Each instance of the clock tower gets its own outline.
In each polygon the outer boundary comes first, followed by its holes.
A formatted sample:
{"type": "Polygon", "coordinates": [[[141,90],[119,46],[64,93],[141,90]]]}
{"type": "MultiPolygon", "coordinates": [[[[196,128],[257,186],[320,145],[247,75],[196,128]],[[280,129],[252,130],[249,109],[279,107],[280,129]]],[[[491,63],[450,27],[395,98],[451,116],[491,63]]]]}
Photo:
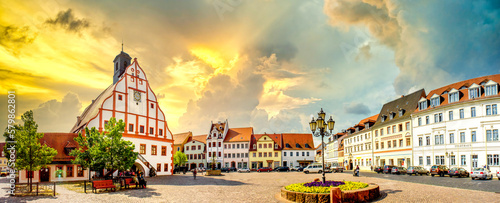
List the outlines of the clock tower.
{"type": "Polygon", "coordinates": [[[113,84],[114,84],[118,81],[125,71],[126,68],[131,64],[131,60],[132,58],[126,53],[122,50],[120,54],[117,55],[113,61],[114,65],[114,71],[113,80],[113,84]]]}

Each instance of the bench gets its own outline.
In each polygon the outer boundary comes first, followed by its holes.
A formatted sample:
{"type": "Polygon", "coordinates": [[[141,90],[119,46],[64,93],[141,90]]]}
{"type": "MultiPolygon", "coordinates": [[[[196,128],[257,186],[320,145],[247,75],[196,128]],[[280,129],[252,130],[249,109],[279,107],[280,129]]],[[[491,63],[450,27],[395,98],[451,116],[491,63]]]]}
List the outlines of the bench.
{"type": "Polygon", "coordinates": [[[130,185],[135,184],[137,189],[137,183],[130,183],[134,180],[131,178],[125,178],[124,181],[124,187],[126,188],[130,188],[130,185]]]}
{"type": "Polygon", "coordinates": [[[96,193],[98,189],[106,189],[111,188],[115,191],[116,191],[116,187],[113,182],[113,180],[100,180],[98,181],[93,181],[92,184],[92,191],[96,193]]]}

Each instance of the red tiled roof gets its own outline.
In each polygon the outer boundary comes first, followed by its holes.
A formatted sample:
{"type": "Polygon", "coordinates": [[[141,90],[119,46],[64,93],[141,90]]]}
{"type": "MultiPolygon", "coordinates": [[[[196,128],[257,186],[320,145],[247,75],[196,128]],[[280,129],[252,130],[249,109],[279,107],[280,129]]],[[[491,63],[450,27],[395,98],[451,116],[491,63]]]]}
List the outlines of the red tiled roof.
{"type": "Polygon", "coordinates": [[[45,144],[50,147],[55,149],[59,153],[54,157],[53,161],[69,161],[73,159],[73,157],[66,154],[65,149],[68,146],[77,148],[79,147],[78,143],[73,139],[79,135],[75,133],[44,133],[44,137],[43,137],[39,140],[42,145],[45,144]]]}
{"type": "Polygon", "coordinates": [[[306,133],[302,134],[296,133],[284,133],[282,134],[283,142],[283,149],[286,150],[314,150],[314,143],[312,134],[308,134],[306,133]],[[297,145],[298,144],[301,146],[297,147],[297,145]],[[310,147],[306,147],[306,143],[308,146],[310,147]]]}
{"type": "Polygon", "coordinates": [[[379,115],[380,114],[375,114],[377,115],[374,115],[370,117],[364,119],[359,122],[360,125],[361,123],[364,127],[364,123],[368,122],[372,122],[375,123],[379,115]]]}
{"type": "Polygon", "coordinates": [[[251,137],[251,136],[253,133],[253,128],[251,127],[247,127],[243,128],[229,128],[226,136],[224,140],[224,142],[241,142],[250,141],[251,137]]]}
{"type": "Polygon", "coordinates": [[[206,139],[207,135],[205,134],[206,135],[202,135],[192,136],[192,140],[198,141],[206,144],[206,139]]]}
{"type": "MultiPolygon", "coordinates": [[[[455,89],[459,91],[459,101],[454,103],[462,102],[470,100],[469,97],[469,92],[467,88],[473,84],[475,84],[479,85],[483,82],[487,83],[490,79],[491,80],[495,82],[500,83],[500,74],[495,74],[497,75],[490,75],[471,79],[455,83],[435,89],[429,92],[429,93],[426,97],[427,100],[431,100],[429,99],[435,94],[439,95],[441,99],[440,107],[441,106],[449,104],[448,98],[448,94],[441,95],[446,91],[450,91],[451,89],[455,89]],[[464,89],[460,90],[461,87],[467,87],[464,89]]],[[[485,91],[483,87],[479,98],[484,98],[485,96],[485,91]]],[[[418,106],[415,112],[419,111],[418,106]]],[[[430,105],[428,105],[428,110],[430,107],[430,105]]]]}
{"type": "Polygon", "coordinates": [[[192,132],[184,132],[186,133],[182,133],[174,134],[173,137],[174,141],[174,145],[178,145],[183,144],[187,142],[188,142],[189,137],[193,136],[192,135],[192,132]]]}

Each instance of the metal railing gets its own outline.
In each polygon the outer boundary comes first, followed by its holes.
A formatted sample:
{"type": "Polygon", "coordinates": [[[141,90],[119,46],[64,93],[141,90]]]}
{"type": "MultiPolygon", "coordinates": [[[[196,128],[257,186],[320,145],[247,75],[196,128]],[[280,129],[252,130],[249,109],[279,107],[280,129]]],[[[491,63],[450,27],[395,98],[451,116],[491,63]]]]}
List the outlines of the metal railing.
{"type": "Polygon", "coordinates": [[[40,183],[36,182],[31,184],[31,191],[28,183],[16,183],[15,186],[16,190],[15,190],[14,194],[29,194],[33,195],[34,193],[37,197],[40,193],[52,192],[54,197],[56,194],[56,184],[55,182],[51,183],[40,183]]]}

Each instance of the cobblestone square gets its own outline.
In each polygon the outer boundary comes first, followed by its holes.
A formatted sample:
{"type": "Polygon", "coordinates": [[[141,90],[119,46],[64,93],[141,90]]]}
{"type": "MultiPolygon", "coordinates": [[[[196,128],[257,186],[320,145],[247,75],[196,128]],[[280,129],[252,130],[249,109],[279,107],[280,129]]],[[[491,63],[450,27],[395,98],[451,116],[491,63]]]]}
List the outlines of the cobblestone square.
{"type": "MultiPolygon", "coordinates": [[[[312,181],[316,178],[320,178],[322,174],[305,174],[300,172],[238,173],[223,173],[223,176],[198,176],[195,181],[191,173],[169,176],[156,177],[147,179],[148,183],[148,189],[132,189],[115,192],[105,192],[97,194],[90,193],[86,194],[73,192],[61,186],[57,187],[57,197],[9,197],[4,193],[8,185],[5,178],[1,179],[2,196],[0,200],[4,202],[121,202],[238,202],[287,202],[279,197],[280,188],[292,183],[312,181]]],[[[327,180],[359,181],[378,184],[383,195],[377,202],[495,202],[500,198],[500,194],[496,193],[445,187],[397,181],[372,177],[353,177],[351,173],[346,172],[342,173],[326,173],[327,180]]]]}

